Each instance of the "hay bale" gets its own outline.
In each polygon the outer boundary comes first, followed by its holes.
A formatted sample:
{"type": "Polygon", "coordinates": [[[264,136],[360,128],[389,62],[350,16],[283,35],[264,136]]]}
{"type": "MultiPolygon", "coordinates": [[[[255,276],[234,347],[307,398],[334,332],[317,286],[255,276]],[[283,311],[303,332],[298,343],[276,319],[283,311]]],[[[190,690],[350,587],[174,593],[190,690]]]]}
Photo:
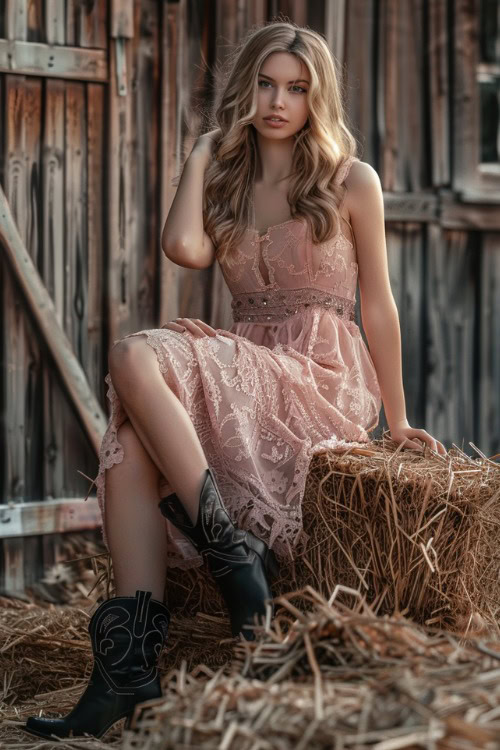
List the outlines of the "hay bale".
{"type": "MultiPolygon", "coordinates": [[[[294,563],[282,563],[282,576],[272,585],[275,596],[309,585],[328,598],[338,583],[360,591],[379,614],[403,613],[419,623],[460,631],[467,626],[472,630],[482,627],[484,622],[495,625],[500,595],[500,465],[482,455],[474,459],[454,445],[444,458],[427,448],[423,453],[404,450],[385,435],[361,448],[354,448],[341,454],[330,451],[316,454],[311,461],[303,506],[304,529],[310,535],[308,544],[298,551],[294,563]]],[[[224,617],[226,612],[222,599],[206,566],[180,573],[175,567],[168,570],[166,596],[170,608],[188,617],[200,612],[224,617]]],[[[111,568],[102,564],[100,569],[109,586],[111,568]]]]}
{"type": "Polygon", "coordinates": [[[481,627],[483,620],[495,626],[500,593],[500,465],[483,456],[473,460],[454,445],[445,458],[427,448],[421,454],[396,448],[393,441],[384,438],[371,442],[368,450],[355,449],[340,456],[330,452],[316,456],[311,465],[304,507],[304,526],[311,535],[311,542],[296,566],[298,586],[310,585],[328,597],[337,583],[360,590],[379,614],[403,613],[419,623],[460,631],[468,624],[471,628],[481,627]]]}

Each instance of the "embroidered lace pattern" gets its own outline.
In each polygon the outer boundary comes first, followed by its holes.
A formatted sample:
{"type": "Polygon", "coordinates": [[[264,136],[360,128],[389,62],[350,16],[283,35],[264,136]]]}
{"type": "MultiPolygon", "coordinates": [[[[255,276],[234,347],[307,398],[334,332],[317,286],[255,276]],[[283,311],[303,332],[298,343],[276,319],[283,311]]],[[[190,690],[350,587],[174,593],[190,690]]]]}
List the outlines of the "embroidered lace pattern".
{"type": "MultiPolygon", "coordinates": [[[[239,527],[249,529],[267,542],[284,562],[295,559],[309,539],[302,526],[302,504],[311,456],[324,449],[341,450],[370,441],[368,434],[377,424],[381,403],[380,391],[372,359],[353,317],[358,269],[352,244],[341,234],[322,245],[311,245],[302,221],[291,220],[269,228],[263,237],[250,230],[233,254],[234,261],[220,266],[233,297],[233,322],[229,330],[217,329],[217,336],[197,336],[168,329],[151,329],[130,334],[124,338],[143,336],[145,345],[152,347],[165,382],[184,406],[194,426],[228,512],[239,527]]],[[[123,448],[119,441],[119,428],[126,418],[109,373],[106,377],[110,407],[109,423],[100,449],[97,495],[103,516],[105,511],[105,470],[123,460],[123,448]]],[[[186,569],[203,564],[195,549],[182,533],[162,517],[166,529],[169,565],[186,569]]],[[[174,492],[164,476],[159,483],[159,498],[174,492]]],[[[339,178],[346,175],[352,160],[344,168],[339,178]]]]}

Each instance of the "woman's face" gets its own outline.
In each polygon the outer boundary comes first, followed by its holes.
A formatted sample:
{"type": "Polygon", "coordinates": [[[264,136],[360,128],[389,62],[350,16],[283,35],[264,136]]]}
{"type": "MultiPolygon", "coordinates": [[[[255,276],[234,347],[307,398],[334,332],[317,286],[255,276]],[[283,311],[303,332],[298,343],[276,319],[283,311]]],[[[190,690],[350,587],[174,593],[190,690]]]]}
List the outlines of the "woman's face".
{"type": "Polygon", "coordinates": [[[258,75],[257,86],[257,110],[253,123],[257,131],[264,137],[275,140],[281,140],[291,137],[303,127],[307,121],[308,116],[307,93],[310,81],[310,75],[308,69],[300,59],[288,52],[276,52],[270,54],[262,64],[258,75]],[[287,121],[279,126],[275,126],[264,118],[277,114],[287,121]]]}

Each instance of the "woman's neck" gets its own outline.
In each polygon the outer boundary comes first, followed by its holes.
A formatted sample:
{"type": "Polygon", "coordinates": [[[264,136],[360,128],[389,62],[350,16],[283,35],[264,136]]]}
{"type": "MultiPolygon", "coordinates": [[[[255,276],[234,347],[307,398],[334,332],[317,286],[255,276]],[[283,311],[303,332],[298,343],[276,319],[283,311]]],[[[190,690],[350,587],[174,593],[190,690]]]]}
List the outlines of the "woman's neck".
{"type": "Polygon", "coordinates": [[[282,141],[275,141],[263,137],[257,132],[257,165],[256,182],[268,186],[276,186],[290,176],[292,165],[293,139],[289,138],[282,141]]]}

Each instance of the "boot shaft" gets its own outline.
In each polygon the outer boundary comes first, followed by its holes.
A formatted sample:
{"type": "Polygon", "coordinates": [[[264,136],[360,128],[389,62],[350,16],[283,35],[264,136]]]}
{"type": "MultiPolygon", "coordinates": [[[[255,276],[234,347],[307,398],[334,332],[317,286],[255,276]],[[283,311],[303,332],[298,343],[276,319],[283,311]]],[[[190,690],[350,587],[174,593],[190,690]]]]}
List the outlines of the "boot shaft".
{"type": "Polygon", "coordinates": [[[220,496],[213,472],[209,466],[207,470],[200,494],[197,522],[193,525],[178,496],[174,493],[160,500],[159,506],[161,513],[189,538],[195,548],[200,552],[207,546],[218,547],[225,550],[236,542],[235,534],[236,529],[230,517],[220,496]]]}
{"type": "Polygon", "coordinates": [[[154,680],[157,674],[157,662],[166,639],[170,620],[170,614],[167,608],[160,602],[151,598],[151,592],[138,590],[135,597],[116,597],[103,602],[94,613],[89,623],[89,630],[95,662],[94,669],[98,670],[102,677],[115,692],[143,686],[154,680]]]}

